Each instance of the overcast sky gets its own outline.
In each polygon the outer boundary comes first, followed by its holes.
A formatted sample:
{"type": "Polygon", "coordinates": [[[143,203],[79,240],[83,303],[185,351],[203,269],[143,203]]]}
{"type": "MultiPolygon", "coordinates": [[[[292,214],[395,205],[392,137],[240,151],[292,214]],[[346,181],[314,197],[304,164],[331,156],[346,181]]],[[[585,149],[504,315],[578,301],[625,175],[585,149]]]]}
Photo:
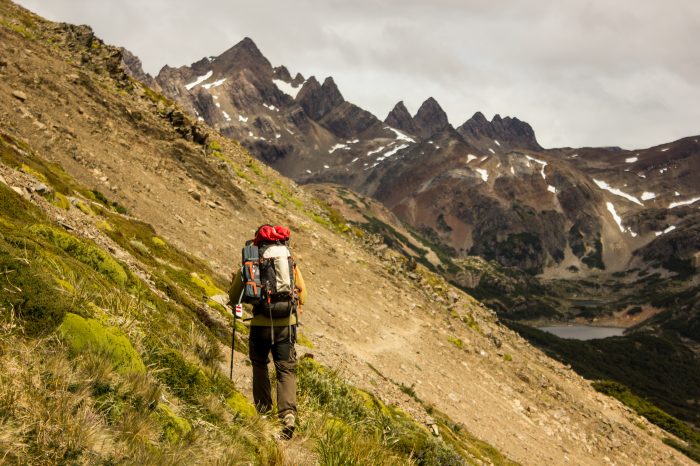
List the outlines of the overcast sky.
{"type": "Polygon", "coordinates": [[[425,0],[323,0],[269,1],[210,0],[18,0],[20,4],[52,20],[90,25],[108,43],[124,46],[142,58],[145,70],[155,75],[163,65],[181,66],[222,52],[249,35],[274,66],[285,64],[291,72],[321,78],[332,74],[344,97],[383,119],[399,99],[414,113],[425,98],[434,96],[446,111],[452,124],[457,127],[478,110],[490,118],[495,114],[515,116],[530,123],[543,147],[618,146],[631,149],[647,147],[700,133],[700,1],[696,0],[425,0]]]}

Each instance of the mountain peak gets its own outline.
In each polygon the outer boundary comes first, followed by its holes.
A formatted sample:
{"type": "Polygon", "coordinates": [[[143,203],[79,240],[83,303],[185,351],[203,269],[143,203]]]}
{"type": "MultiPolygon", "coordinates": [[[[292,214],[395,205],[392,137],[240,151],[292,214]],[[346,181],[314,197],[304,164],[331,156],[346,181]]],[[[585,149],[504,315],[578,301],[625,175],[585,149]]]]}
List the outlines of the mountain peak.
{"type": "Polygon", "coordinates": [[[332,77],[327,77],[321,86],[315,77],[311,76],[302,87],[298,94],[296,99],[308,116],[315,120],[318,120],[328,113],[335,107],[343,103],[344,99],[337,87],[332,77]]]}
{"type": "Polygon", "coordinates": [[[267,74],[272,74],[272,67],[269,61],[264,56],[252,39],[245,37],[245,38],[212,60],[213,64],[218,65],[224,73],[231,70],[248,69],[258,72],[263,71],[267,74]]]}
{"type": "Polygon", "coordinates": [[[494,115],[490,123],[482,113],[478,111],[456,130],[464,137],[468,139],[495,139],[514,147],[533,149],[542,149],[536,139],[534,131],[528,123],[522,121],[517,118],[507,116],[503,118],[498,114],[494,115]]]}
{"type": "Polygon", "coordinates": [[[426,138],[446,127],[449,123],[448,119],[446,114],[437,101],[432,97],[425,100],[418,110],[413,120],[419,136],[426,138]]]}
{"type": "Polygon", "coordinates": [[[416,128],[413,119],[405,106],[403,101],[399,101],[389,113],[384,121],[388,125],[411,134],[416,134],[416,128]]]}

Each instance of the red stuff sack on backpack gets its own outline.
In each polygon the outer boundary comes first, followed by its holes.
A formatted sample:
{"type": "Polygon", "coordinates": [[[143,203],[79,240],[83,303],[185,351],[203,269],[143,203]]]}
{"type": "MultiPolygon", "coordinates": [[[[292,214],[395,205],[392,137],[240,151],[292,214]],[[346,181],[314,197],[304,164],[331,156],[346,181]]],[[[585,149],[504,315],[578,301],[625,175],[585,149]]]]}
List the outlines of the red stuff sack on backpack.
{"type": "Polygon", "coordinates": [[[291,232],[288,228],[278,225],[274,227],[270,225],[263,225],[256,231],[255,238],[253,242],[257,247],[266,242],[285,242],[289,240],[291,232]]]}

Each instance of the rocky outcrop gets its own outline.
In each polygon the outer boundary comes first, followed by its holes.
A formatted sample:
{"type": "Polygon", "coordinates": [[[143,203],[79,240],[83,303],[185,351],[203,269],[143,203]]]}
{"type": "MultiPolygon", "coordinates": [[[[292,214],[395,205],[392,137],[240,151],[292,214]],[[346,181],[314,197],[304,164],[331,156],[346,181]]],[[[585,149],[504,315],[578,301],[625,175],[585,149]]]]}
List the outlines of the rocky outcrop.
{"type": "Polygon", "coordinates": [[[143,70],[142,63],[138,57],[125,48],[120,48],[122,56],[122,60],[124,68],[128,75],[137,80],[142,82],[155,90],[160,91],[160,87],[154,78],[143,70]]]}
{"type": "Polygon", "coordinates": [[[413,119],[417,134],[423,138],[428,138],[449,125],[449,121],[445,112],[434,98],[430,97],[421,105],[413,119]]]}
{"type": "Polygon", "coordinates": [[[388,125],[410,134],[417,134],[416,127],[412,117],[405,106],[403,101],[398,102],[387,116],[384,122],[388,125]]]}
{"type": "Polygon", "coordinates": [[[343,103],[344,99],[342,95],[339,91],[334,81],[331,77],[327,77],[324,81],[322,85],[312,76],[306,82],[299,92],[296,98],[296,102],[301,106],[309,117],[315,120],[319,120],[327,114],[335,107],[343,103]]]}
{"type": "Polygon", "coordinates": [[[456,130],[466,139],[475,140],[483,139],[498,140],[500,144],[507,144],[509,147],[525,149],[538,150],[542,149],[536,139],[534,131],[529,124],[518,119],[509,117],[502,118],[497,113],[490,123],[481,112],[477,112],[456,130]]]}

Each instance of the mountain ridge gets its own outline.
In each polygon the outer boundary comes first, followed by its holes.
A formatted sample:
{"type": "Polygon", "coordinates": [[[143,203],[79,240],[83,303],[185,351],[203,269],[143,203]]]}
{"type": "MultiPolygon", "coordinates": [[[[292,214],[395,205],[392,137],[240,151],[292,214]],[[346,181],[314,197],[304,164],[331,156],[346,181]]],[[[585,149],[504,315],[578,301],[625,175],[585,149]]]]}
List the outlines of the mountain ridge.
{"type": "MultiPolygon", "coordinates": [[[[142,377],[126,378],[89,350],[71,354],[60,346],[49,346],[51,358],[39,344],[37,356],[20,348],[33,342],[21,333],[11,334],[10,345],[3,339],[2,363],[22,376],[0,378],[0,383],[42,383],[15,393],[24,401],[35,392],[39,395],[6,411],[12,420],[33,419],[65,438],[80,440],[64,451],[56,441],[37,446],[33,432],[8,423],[9,451],[18,462],[32,462],[37,450],[46,458],[137,462],[226,461],[295,461],[303,464],[319,460],[316,444],[337,448],[362,442],[361,454],[383,459],[391,448],[394,462],[416,458],[412,434],[442,455],[445,448],[471,462],[509,463],[504,454],[528,465],[546,462],[597,464],[603,456],[620,463],[630,460],[643,464],[690,464],[686,459],[661,442],[662,432],[615,401],[593,391],[588,382],[535,349],[499,323],[493,313],[434,274],[377,245],[362,246],[364,235],[326,204],[250,156],[238,142],[223,138],[181,107],[126,76],[120,64],[123,57],[86,30],[48,23],[3,0],[0,4],[0,74],[2,134],[2,205],[21,207],[1,210],[2,243],[21,234],[27,261],[71,281],[66,285],[52,279],[45,291],[60,287],[76,304],[71,308],[128,340],[138,357],[151,361],[142,377]],[[293,228],[295,249],[311,292],[302,330],[320,364],[347,368],[347,379],[369,391],[358,392],[327,377],[329,372],[307,358],[301,362],[300,387],[304,402],[300,438],[281,447],[270,433],[275,426],[251,413],[244,394],[249,368],[237,363],[234,384],[227,383],[218,358],[227,353],[230,312],[214,300],[238,258],[240,244],[262,223],[272,218],[293,228]],[[319,411],[315,381],[342,392],[354,412],[375,414],[392,435],[354,430],[358,420],[344,411],[319,411]],[[75,245],[127,268],[134,287],[121,290],[101,265],[63,245],[75,245]],[[39,417],[64,404],[74,408],[63,425],[59,416],[39,417]],[[87,419],[100,435],[97,441],[77,430],[87,419]],[[434,440],[428,428],[411,424],[432,422],[442,439],[434,440]],[[439,411],[450,412],[455,420],[443,421],[439,411]],[[42,78],[37,82],[26,79],[27,70],[42,78]],[[142,428],[137,437],[130,426],[136,420],[142,428]],[[78,393],[61,389],[77,381],[78,393]],[[48,218],[37,222],[35,209],[40,209],[48,218]],[[332,440],[335,428],[342,428],[339,442],[332,440]],[[177,441],[194,431],[187,446],[177,441]],[[94,282],[105,289],[85,288],[94,282]]],[[[247,119],[261,149],[269,150],[261,138],[275,138],[274,100],[289,101],[273,89],[231,89],[215,75],[210,98],[212,117],[247,119]],[[235,91],[235,101],[261,113],[233,113],[231,102],[214,103],[222,88],[235,91]]],[[[315,141],[339,144],[329,131],[294,108],[284,116],[297,118],[294,129],[306,124],[317,133],[315,141]]],[[[408,144],[409,137],[381,127],[367,129],[379,138],[408,144]]],[[[246,357],[242,338],[236,345],[236,361],[246,357]]],[[[242,72],[242,83],[252,83],[254,78],[242,72]]],[[[454,138],[454,129],[447,129],[442,138],[454,138]]],[[[51,336],[51,345],[66,336],[51,336]]]]}

